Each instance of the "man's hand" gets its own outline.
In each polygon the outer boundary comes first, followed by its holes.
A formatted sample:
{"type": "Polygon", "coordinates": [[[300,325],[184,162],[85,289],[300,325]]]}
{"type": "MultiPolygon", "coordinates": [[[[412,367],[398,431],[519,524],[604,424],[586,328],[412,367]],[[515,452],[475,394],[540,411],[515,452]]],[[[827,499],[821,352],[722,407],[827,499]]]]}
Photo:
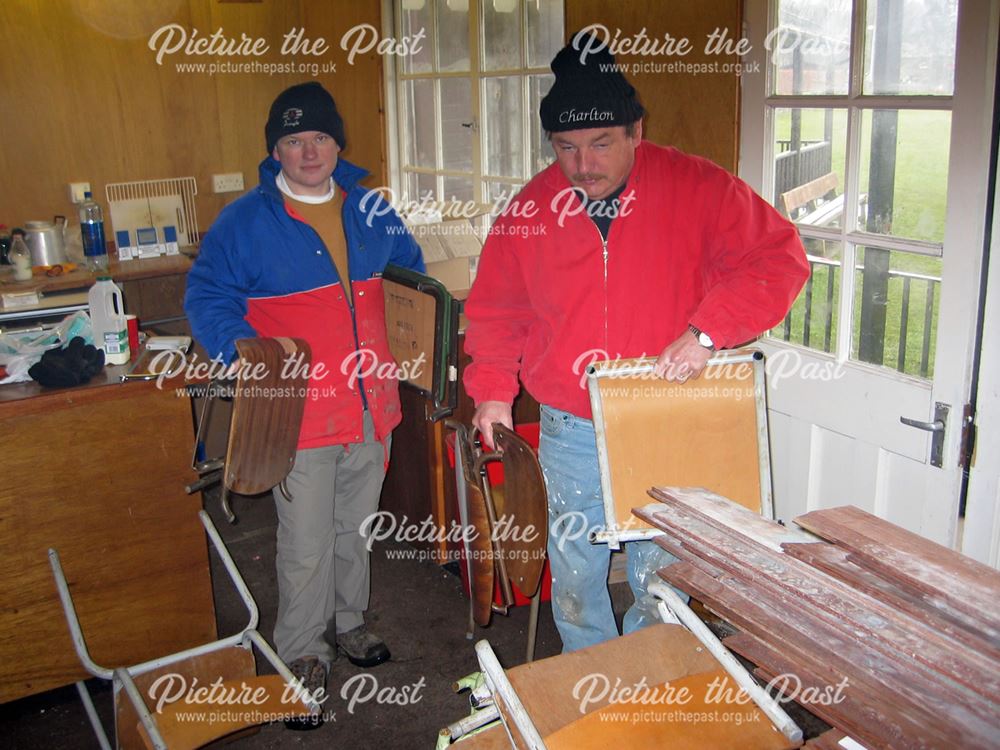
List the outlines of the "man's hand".
{"type": "Polygon", "coordinates": [[[713,351],[699,344],[696,337],[690,330],[686,330],[683,334],[665,348],[656,361],[654,371],[658,376],[670,381],[682,382],[699,377],[713,351]]]}
{"type": "Polygon", "coordinates": [[[513,430],[512,411],[511,404],[500,401],[484,401],[479,404],[472,419],[473,426],[478,429],[482,437],[482,441],[486,449],[490,451],[494,450],[493,431],[493,423],[500,423],[513,430]]]}

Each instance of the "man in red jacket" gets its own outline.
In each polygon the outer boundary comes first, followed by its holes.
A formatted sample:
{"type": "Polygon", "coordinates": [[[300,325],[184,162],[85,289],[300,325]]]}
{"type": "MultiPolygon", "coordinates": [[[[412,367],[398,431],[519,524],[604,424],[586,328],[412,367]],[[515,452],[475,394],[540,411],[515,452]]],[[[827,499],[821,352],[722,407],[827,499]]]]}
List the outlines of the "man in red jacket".
{"type": "MultiPolygon", "coordinates": [[[[583,373],[593,359],[658,355],[657,373],[681,381],[698,376],[714,351],[751,340],[783,319],[808,275],[808,264],[795,228],[740,180],[707,160],[641,141],[643,109],[634,89],[614,66],[614,57],[592,39],[578,36],[552,60],[555,81],[539,111],[557,160],[528,183],[492,227],[465,310],[468,320],[465,348],[474,360],[465,372],[464,385],[477,406],[473,422],[491,446],[493,423],[512,424],[511,407],[520,380],[541,405],[540,456],[549,495],[549,554],[553,580],[553,612],[566,652],[592,645],[618,635],[607,586],[609,550],[582,537],[573,542],[558,533],[569,513],[585,518],[589,529],[605,526],[593,423],[583,373]]],[[[637,601],[625,615],[624,630],[630,632],[657,620],[644,581],[651,571],[675,559],[650,542],[628,543],[629,581],[637,601]]]]}

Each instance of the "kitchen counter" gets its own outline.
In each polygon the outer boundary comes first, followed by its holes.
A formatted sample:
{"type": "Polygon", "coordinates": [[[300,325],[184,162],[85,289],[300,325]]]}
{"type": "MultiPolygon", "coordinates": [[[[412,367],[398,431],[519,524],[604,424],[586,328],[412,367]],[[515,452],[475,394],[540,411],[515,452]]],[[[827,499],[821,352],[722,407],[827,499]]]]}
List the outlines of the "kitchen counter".
{"type": "MultiPolygon", "coordinates": [[[[95,283],[97,275],[78,265],[73,270],[51,278],[38,270],[32,280],[20,282],[13,279],[13,271],[11,267],[0,267],[0,292],[36,291],[44,295],[71,290],[87,289],[95,283]]],[[[191,267],[194,259],[184,254],[120,262],[112,256],[109,265],[109,273],[116,282],[124,282],[177,274],[185,274],[191,267]]]]}
{"type": "MultiPolygon", "coordinates": [[[[122,289],[127,312],[138,316],[142,324],[176,323],[184,318],[182,307],[186,276],[193,262],[192,256],[183,254],[120,262],[115,258],[110,258],[109,273],[122,289]]],[[[52,278],[38,272],[31,281],[18,282],[13,280],[13,268],[2,266],[0,270],[0,293],[37,292],[40,298],[39,303],[4,309],[0,308],[0,324],[32,318],[61,317],[76,309],[85,309],[87,305],[87,292],[96,280],[96,275],[79,266],[68,272],[52,278]]],[[[184,248],[192,253],[196,253],[195,248],[184,248]]]]}
{"type": "Polygon", "coordinates": [[[91,654],[99,665],[111,667],[140,662],[214,639],[216,631],[205,536],[196,512],[201,508],[201,494],[187,495],[183,486],[197,478],[190,466],[193,438],[190,400],[184,392],[157,388],[155,381],[120,383],[125,366],[108,368],[88,385],[65,389],[44,389],[32,382],[0,386],[0,428],[5,436],[3,481],[0,485],[0,658],[0,703],[88,678],[74,653],[47,559],[50,546],[59,552],[91,654]]]}

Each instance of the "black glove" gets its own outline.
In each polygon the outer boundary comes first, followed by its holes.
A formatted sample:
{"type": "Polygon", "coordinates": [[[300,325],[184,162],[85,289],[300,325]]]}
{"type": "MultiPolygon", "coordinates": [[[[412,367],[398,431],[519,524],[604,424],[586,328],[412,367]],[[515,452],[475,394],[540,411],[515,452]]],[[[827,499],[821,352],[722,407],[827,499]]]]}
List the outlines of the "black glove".
{"type": "Polygon", "coordinates": [[[103,369],[105,360],[103,351],[85,343],[81,337],[74,337],[65,348],[49,350],[43,354],[40,360],[29,369],[28,374],[42,386],[51,388],[70,387],[88,382],[92,377],[103,369]]]}

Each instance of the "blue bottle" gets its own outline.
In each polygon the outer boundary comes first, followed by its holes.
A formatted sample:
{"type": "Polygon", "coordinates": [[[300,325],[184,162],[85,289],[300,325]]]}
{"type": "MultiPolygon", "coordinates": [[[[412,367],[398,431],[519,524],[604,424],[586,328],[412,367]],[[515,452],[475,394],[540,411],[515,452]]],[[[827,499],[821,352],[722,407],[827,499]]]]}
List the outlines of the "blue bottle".
{"type": "Polygon", "coordinates": [[[84,201],[80,204],[79,213],[82,237],[82,241],[87,269],[92,272],[103,272],[108,270],[109,262],[104,231],[103,214],[100,205],[92,199],[92,195],[89,191],[84,194],[84,201]]]}

